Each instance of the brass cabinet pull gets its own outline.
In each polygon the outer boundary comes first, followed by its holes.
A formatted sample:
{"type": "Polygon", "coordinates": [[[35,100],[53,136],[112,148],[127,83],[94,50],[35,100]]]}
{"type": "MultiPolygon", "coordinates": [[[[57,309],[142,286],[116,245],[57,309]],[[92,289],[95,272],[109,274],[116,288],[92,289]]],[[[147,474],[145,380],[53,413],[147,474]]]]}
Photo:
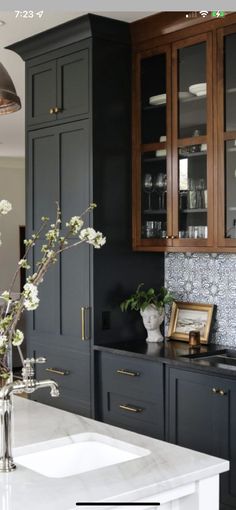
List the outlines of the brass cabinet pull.
{"type": "Polygon", "coordinates": [[[50,114],[54,114],[55,112],[54,113],[54,108],[50,108],[49,111],[50,114]]]}
{"type": "Polygon", "coordinates": [[[212,391],[215,395],[216,394],[218,393],[218,390],[214,387],[213,386],[212,391]]]}
{"type": "Polygon", "coordinates": [[[219,392],[220,395],[222,396],[226,395],[226,392],[222,389],[220,389],[219,392]]]}
{"type": "Polygon", "coordinates": [[[44,369],[48,372],[63,376],[69,375],[70,373],[70,371],[69,370],[65,370],[56,368],[48,367],[49,368],[44,369]]]}
{"type": "Polygon", "coordinates": [[[54,113],[58,113],[62,111],[62,109],[58,107],[55,107],[54,109],[54,113]]]}
{"type": "MultiPolygon", "coordinates": [[[[86,313],[89,311],[89,307],[81,307],[81,340],[84,341],[89,340],[90,338],[90,333],[87,337],[86,334],[86,313]]],[[[89,323],[89,327],[90,329],[90,325],[89,323]]]]}
{"type": "Polygon", "coordinates": [[[140,376],[140,372],[132,371],[125,369],[117,369],[116,372],[118,374],[125,375],[133,377],[138,376],[140,376]]]}
{"type": "Polygon", "coordinates": [[[131,406],[128,404],[121,404],[120,403],[119,408],[125,410],[129,412],[138,413],[143,411],[144,410],[143,408],[139,408],[137,407],[131,406]]]}

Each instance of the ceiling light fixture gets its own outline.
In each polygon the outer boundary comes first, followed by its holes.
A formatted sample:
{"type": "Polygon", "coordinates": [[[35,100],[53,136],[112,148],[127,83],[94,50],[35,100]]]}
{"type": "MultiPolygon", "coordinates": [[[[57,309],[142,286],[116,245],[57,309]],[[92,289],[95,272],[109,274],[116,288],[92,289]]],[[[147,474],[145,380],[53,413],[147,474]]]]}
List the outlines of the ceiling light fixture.
{"type": "Polygon", "coordinates": [[[0,115],[3,114],[13,113],[21,108],[21,102],[19,97],[17,96],[15,87],[10,76],[4,66],[0,62],[0,115]]]}

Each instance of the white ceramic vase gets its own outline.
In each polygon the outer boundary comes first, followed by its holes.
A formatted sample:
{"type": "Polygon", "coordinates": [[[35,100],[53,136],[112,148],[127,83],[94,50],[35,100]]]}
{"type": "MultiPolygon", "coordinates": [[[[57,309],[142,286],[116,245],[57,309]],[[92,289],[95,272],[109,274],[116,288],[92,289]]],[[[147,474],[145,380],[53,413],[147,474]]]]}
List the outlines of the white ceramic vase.
{"type": "Polygon", "coordinates": [[[159,343],[163,341],[163,335],[161,334],[160,327],[164,319],[164,308],[157,308],[154,304],[149,304],[143,311],[139,310],[142,317],[144,326],[147,331],[147,336],[146,341],[152,343],[159,343]]]}

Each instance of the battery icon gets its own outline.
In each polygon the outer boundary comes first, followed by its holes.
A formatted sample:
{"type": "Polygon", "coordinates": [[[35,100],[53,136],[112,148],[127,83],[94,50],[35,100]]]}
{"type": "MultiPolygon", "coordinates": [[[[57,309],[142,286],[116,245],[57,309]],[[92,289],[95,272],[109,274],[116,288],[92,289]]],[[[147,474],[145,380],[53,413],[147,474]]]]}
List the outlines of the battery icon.
{"type": "Polygon", "coordinates": [[[211,17],[218,17],[216,18],[223,17],[224,17],[225,13],[224,11],[212,11],[211,15],[213,16],[211,17]]]}

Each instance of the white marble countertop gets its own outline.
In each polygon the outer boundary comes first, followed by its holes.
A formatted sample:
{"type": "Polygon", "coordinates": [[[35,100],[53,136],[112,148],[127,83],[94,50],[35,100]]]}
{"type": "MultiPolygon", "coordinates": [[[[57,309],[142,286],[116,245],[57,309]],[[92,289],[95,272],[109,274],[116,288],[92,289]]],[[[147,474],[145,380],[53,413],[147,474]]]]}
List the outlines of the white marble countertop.
{"type": "Polygon", "coordinates": [[[75,503],[79,501],[104,501],[108,502],[129,501],[136,501],[206,478],[216,475],[229,469],[229,462],[218,458],[209,456],[141,435],[66,412],[19,397],[14,397],[14,448],[84,432],[93,432],[106,435],[150,450],[151,454],[140,458],[86,473],[65,478],[49,478],[21,466],[11,473],[7,474],[0,474],[0,494],[1,510],[71,510],[77,508],[75,503]]]}

